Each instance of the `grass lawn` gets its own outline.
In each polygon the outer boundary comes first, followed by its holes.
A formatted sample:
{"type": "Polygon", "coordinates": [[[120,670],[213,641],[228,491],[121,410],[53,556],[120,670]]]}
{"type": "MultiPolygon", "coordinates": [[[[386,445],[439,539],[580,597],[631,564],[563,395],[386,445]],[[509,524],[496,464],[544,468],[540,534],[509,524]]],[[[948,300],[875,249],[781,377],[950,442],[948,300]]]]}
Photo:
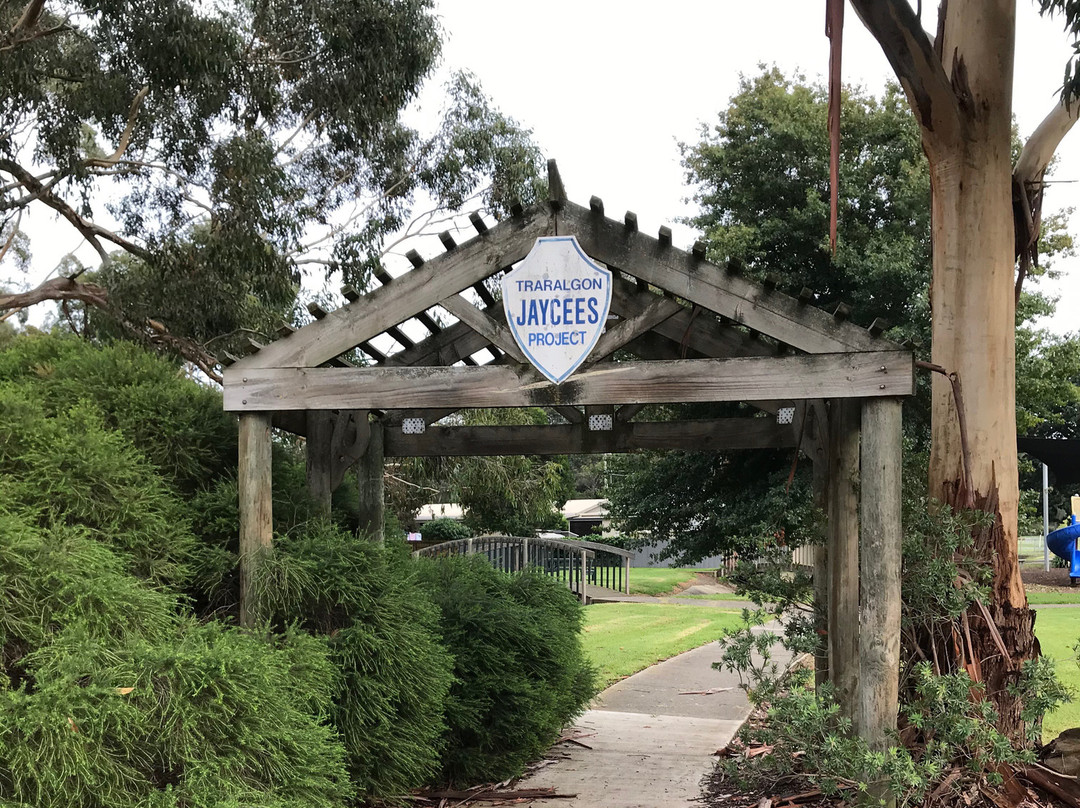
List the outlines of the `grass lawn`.
{"type": "MultiPolygon", "coordinates": [[[[739,613],[722,609],[675,604],[606,603],[587,606],[583,644],[587,655],[598,668],[604,686],[670,657],[718,639],[722,628],[739,624],[739,613]]],[[[717,660],[721,656],[717,647],[717,660]]]]}
{"type": "Polygon", "coordinates": [[[698,573],[705,570],[673,568],[635,567],[630,569],[630,594],[639,595],[657,595],[670,594],[678,585],[693,581],[698,573]]]}
{"type": "Polygon", "coordinates": [[[1030,604],[1067,604],[1080,603],[1080,591],[1076,592],[1061,593],[1053,592],[1028,592],[1027,596],[1030,604]]]}
{"type": "Polygon", "coordinates": [[[1064,705],[1044,719],[1043,740],[1050,740],[1064,729],[1080,726],[1080,671],[1072,648],[1080,638],[1080,609],[1044,609],[1039,611],[1036,621],[1036,632],[1043,654],[1055,659],[1058,676],[1074,692],[1074,701],[1064,705]]]}

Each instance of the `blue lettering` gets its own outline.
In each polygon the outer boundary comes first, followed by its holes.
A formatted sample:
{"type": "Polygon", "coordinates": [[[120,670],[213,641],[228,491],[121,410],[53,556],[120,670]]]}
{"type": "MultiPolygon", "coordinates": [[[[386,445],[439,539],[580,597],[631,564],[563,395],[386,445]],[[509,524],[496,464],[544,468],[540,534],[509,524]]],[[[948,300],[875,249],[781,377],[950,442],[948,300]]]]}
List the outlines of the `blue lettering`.
{"type": "Polygon", "coordinates": [[[597,307],[597,298],[587,298],[587,306],[590,313],[587,320],[588,324],[596,324],[599,320],[599,313],[597,307]]]}

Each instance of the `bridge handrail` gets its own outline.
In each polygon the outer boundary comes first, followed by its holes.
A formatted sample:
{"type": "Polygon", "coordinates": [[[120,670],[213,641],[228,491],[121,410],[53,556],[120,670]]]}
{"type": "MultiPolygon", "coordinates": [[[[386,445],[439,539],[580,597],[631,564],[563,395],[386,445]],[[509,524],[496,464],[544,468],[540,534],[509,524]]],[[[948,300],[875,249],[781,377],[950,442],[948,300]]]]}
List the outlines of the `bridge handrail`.
{"type": "Polygon", "coordinates": [[[577,539],[557,539],[496,535],[492,534],[465,539],[453,540],[417,550],[413,554],[417,556],[434,554],[438,551],[456,550],[460,548],[468,548],[470,542],[487,541],[495,540],[507,543],[519,544],[526,541],[535,546],[544,546],[554,549],[565,549],[569,547],[588,552],[591,557],[597,552],[605,552],[631,559],[635,553],[616,547],[600,543],[577,539]]]}

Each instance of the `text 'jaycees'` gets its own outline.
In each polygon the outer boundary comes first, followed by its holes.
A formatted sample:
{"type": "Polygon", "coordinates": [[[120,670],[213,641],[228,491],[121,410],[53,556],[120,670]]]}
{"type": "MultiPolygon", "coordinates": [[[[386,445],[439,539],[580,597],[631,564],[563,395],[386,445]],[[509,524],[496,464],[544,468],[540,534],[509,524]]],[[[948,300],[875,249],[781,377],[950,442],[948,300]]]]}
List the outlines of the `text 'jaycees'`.
{"type": "MultiPolygon", "coordinates": [[[[556,297],[527,298],[520,301],[520,311],[514,318],[517,326],[553,326],[594,325],[601,319],[596,296],[584,297],[556,297]]],[[[602,290],[602,281],[598,278],[574,278],[567,279],[516,280],[517,291],[527,294],[554,292],[585,292],[602,290]]],[[[531,332],[527,333],[527,345],[575,345],[584,344],[587,330],[569,330],[563,331],[531,332]]]]}

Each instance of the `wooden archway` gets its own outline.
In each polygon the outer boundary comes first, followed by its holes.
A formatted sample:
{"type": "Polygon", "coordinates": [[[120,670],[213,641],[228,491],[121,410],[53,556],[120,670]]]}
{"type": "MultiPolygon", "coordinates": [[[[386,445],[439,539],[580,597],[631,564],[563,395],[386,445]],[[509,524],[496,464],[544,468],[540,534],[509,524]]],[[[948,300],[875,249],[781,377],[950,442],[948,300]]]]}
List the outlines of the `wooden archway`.
{"type": "Polygon", "coordinates": [[[901,400],[915,391],[912,353],[882,338],[877,323],[868,330],[848,322],[844,306],[831,315],[812,306],[812,293],[793,298],[707,260],[703,243],[686,252],[675,247],[666,226],[654,238],[639,231],[634,213],[613,221],[595,196],[587,208],[568,202],[553,162],[549,167],[551,200],[488,227],[478,216],[471,217],[477,235],[459,246],[446,232],[440,238],[446,251],[429,261],[409,252],[412,270],[396,278],[381,270],[366,293],[344,290],[348,303],[333,312],[311,307],[315,321],[299,329],[283,327],[280,339],[234,362],[224,373],[225,409],[240,414],[241,619],[248,620],[246,582],[258,550],[271,544],[270,439],[272,425],[307,436],[309,487],[325,502],[351,464],[360,463],[361,495],[372,530],[381,530],[383,458],[397,456],[624,452],[656,448],[729,449],[798,447],[814,461],[816,495],[828,518],[828,542],[814,569],[819,599],[827,604],[828,670],[842,704],[863,737],[880,747],[896,721],[900,623],[901,467],[901,400]],[[522,259],[540,236],[574,234],[583,250],[615,275],[610,324],[584,365],[561,385],[551,384],[525,361],[507,327],[504,312],[485,285],[522,259]],[[654,423],[634,420],[647,403],[747,402],[759,412],[757,417],[654,423]],[[541,406],[555,414],[549,426],[468,427],[439,422],[461,408],[541,406]],[[442,328],[432,311],[454,324],[442,328]],[[391,351],[376,345],[390,341],[400,347],[391,351]]]}

